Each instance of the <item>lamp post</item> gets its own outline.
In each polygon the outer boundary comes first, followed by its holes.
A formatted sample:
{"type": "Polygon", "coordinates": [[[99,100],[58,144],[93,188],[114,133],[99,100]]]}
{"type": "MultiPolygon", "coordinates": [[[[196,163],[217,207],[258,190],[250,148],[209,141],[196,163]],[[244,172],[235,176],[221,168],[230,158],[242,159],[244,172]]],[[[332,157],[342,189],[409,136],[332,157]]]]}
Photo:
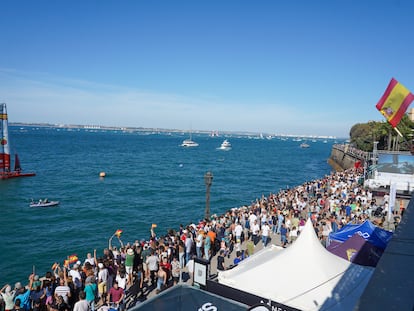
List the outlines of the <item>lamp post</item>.
{"type": "Polygon", "coordinates": [[[211,188],[213,178],[213,174],[209,171],[204,175],[204,180],[206,187],[206,199],[205,216],[205,220],[210,220],[210,186],[211,188]]]}

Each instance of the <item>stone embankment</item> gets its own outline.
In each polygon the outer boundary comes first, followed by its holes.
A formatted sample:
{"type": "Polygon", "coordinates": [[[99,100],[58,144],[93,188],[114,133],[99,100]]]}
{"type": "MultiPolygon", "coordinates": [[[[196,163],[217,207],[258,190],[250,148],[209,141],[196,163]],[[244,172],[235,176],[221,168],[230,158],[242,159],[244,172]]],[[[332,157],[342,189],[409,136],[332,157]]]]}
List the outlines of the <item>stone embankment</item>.
{"type": "Polygon", "coordinates": [[[328,158],[328,162],[332,167],[336,171],[342,171],[351,168],[355,167],[356,163],[359,162],[363,166],[370,158],[370,153],[362,151],[358,149],[352,147],[348,144],[335,144],[332,148],[330,157],[328,158]]]}

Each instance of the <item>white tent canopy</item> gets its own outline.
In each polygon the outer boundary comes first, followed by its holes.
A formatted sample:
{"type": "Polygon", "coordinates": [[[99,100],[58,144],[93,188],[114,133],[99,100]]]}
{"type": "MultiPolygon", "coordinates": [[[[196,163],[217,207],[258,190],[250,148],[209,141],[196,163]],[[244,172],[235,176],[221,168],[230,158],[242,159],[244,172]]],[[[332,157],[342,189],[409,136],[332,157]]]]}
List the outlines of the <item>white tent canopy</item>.
{"type": "Polygon", "coordinates": [[[303,310],[351,310],[366,286],[373,272],[372,268],[360,266],[349,262],[327,251],[321,244],[315,233],[311,221],[308,220],[304,229],[296,241],[288,248],[281,250],[274,248],[269,248],[243,261],[236,267],[230,270],[219,273],[218,280],[221,284],[277,302],[292,307],[303,310]]]}

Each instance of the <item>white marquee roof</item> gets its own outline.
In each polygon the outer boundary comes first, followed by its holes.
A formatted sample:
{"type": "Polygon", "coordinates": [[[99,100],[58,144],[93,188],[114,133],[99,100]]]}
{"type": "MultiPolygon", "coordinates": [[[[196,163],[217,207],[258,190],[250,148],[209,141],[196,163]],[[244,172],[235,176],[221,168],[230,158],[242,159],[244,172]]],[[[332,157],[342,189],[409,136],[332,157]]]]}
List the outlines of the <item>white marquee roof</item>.
{"type": "Polygon", "coordinates": [[[373,272],[372,268],[360,266],[349,262],[327,251],[321,244],[315,233],[311,221],[308,220],[304,229],[296,241],[286,249],[281,250],[275,247],[269,247],[262,251],[243,261],[236,267],[227,271],[220,272],[218,277],[219,283],[292,307],[304,310],[351,310],[366,286],[373,272]]]}

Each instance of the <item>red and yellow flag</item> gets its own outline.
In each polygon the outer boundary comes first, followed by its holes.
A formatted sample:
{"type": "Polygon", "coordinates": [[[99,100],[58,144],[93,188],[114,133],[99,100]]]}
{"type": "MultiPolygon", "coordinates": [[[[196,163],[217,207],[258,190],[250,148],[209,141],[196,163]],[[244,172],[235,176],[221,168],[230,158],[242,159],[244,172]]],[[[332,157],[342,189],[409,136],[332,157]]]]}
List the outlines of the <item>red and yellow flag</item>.
{"type": "Polygon", "coordinates": [[[69,256],[68,255],[68,259],[64,260],[64,266],[68,266],[70,264],[76,263],[78,260],[78,258],[76,254],[73,254],[69,256]]]}
{"type": "Polygon", "coordinates": [[[78,261],[78,258],[76,254],[75,254],[68,256],[68,259],[70,264],[74,263],[78,261]]]}
{"type": "Polygon", "coordinates": [[[385,92],[377,104],[376,107],[384,116],[394,129],[399,123],[405,112],[408,108],[410,104],[414,99],[414,95],[406,88],[403,85],[393,78],[392,78],[385,92]]]}
{"type": "Polygon", "coordinates": [[[116,229],[115,235],[118,237],[120,237],[123,231],[124,230],[119,229],[117,231],[116,229]]]}

